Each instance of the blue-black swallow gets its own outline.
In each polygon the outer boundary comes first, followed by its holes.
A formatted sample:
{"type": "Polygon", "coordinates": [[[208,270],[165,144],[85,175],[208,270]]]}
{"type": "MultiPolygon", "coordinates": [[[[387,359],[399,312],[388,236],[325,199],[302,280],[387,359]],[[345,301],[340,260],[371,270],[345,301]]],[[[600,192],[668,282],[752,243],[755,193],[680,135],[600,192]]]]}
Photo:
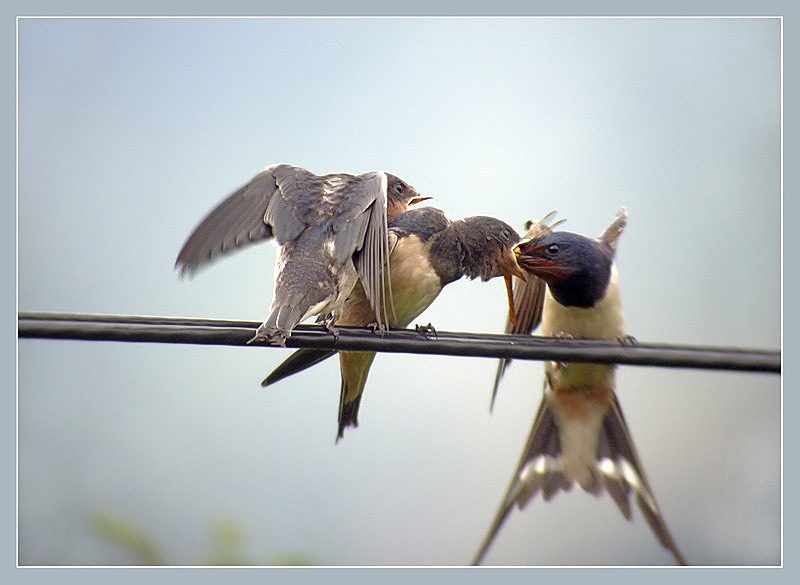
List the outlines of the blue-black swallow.
{"type": "MultiPolygon", "coordinates": [[[[589,493],[598,495],[604,490],[610,494],[625,517],[631,519],[630,497],[632,492],[641,511],[660,543],[670,551],[679,564],[687,564],[667,527],[645,475],[615,393],[615,365],[584,363],[545,362],[545,392],[525,447],[509,487],[489,531],[473,561],[479,564],[514,506],[522,509],[538,492],[546,502],[560,490],[566,491],[576,484],[589,493]]],[[[555,232],[522,242],[515,248],[521,268],[547,281],[548,287],[543,308],[541,330],[544,336],[618,340],[626,339],[615,257],[616,242],[627,221],[627,212],[623,208],[614,221],[598,240],[566,232],[555,232]]]]}
{"type": "MultiPolygon", "coordinates": [[[[502,275],[509,291],[512,276],[526,277],[517,264],[513,246],[521,240],[519,234],[503,221],[481,215],[451,222],[439,209],[427,207],[410,210],[389,222],[389,269],[394,312],[390,314],[389,327],[404,328],[431,304],[446,285],[465,276],[471,279],[479,278],[483,281],[502,275]]],[[[358,426],[358,411],[369,371],[376,352],[360,351],[339,351],[341,378],[337,441],[348,426],[358,426]]],[[[364,289],[357,284],[334,319],[335,326],[369,326],[375,321],[364,289]]],[[[261,383],[265,387],[321,361],[337,352],[325,350],[302,349],[295,352],[261,383]]]]}
{"type": "Polygon", "coordinates": [[[389,219],[406,211],[410,205],[430,197],[421,197],[413,187],[395,176],[384,172],[370,172],[358,175],[340,173],[318,176],[296,166],[277,164],[265,169],[219,204],[194,230],[179,253],[176,262],[182,273],[192,273],[198,268],[224,254],[254,243],[274,239],[279,247],[275,263],[273,296],[269,314],[251,341],[263,340],[282,345],[299,323],[317,314],[322,322],[345,301],[357,281],[361,282],[378,326],[385,328],[389,307],[378,301],[387,285],[383,270],[388,254],[387,224],[389,219]]]}

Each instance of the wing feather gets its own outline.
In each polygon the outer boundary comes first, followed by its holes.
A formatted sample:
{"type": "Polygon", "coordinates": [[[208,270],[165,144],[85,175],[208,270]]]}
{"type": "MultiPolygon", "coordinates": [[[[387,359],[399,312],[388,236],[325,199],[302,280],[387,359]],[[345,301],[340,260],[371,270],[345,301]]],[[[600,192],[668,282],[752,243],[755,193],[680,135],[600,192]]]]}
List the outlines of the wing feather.
{"type": "Polygon", "coordinates": [[[356,258],[355,265],[366,295],[375,313],[376,322],[382,331],[388,327],[390,307],[393,313],[389,264],[388,222],[387,217],[387,176],[384,172],[367,173],[370,177],[364,182],[364,188],[373,201],[366,213],[368,214],[362,245],[356,258]]]}
{"type": "Polygon", "coordinates": [[[615,218],[609,226],[604,231],[600,237],[600,239],[608,243],[612,249],[616,249],[617,241],[624,229],[627,223],[628,215],[626,208],[622,207],[618,212],[615,218]]]}
{"type": "MultiPolygon", "coordinates": [[[[514,277],[513,296],[516,321],[512,322],[510,314],[507,319],[504,333],[527,335],[532,333],[541,323],[543,305],[546,289],[546,283],[538,277],[529,274],[527,282],[514,277]]],[[[554,210],[538,221],[529,220],[526,224],[527,231],[522,241],[528,240],[542,235],[551,231],[566,220],[561,220],[551,223],[555,216],[554,210]]],[[[511,360],[507,359],[501,359],[498,364],[492,391],[492,397],[490,405],[490,412],[493,408],[500,382],[511,360]]]]}
{"type": "Polygon", "coordinates": [[[177,257],[176,266],[180,268],[182,274],[195,272],[198,268],[233,250],[271,238],[273,234],[269,225],[265,223],[264,216],[277,188],[272,172],[274,167],[269,167],[224,200],[206,216],[189,237],[177,257]]]}

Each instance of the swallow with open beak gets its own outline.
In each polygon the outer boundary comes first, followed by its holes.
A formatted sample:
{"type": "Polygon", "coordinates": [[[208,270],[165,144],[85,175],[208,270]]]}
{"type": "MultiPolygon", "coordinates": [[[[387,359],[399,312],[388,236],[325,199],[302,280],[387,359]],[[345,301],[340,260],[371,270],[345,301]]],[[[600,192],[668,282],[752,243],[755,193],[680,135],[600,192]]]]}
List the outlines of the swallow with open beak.
{"type": "Polygon", "coordinates": [[[383,267],[388,257],[387,220],[406,211],[411,204],[430,198],[420,196],[415,189],[395,176],[384,172],[370,172],[358,175],[334,174],[319,176],[296,166],[279,164],[268,167],[218,205],[194,230],[179,253],[176,262],[182,273],[192,273],[198,268],[224,254],[251,244],[273,239],[279,247],[275,263],[273,296],[269,316],[258,328],[252,341],[263,340],[282,346],[299,323],[316,314],[326,325],[329,317],[344,302],[357,282],[361,283],[378,327],[385,328],[389,311],[383,301],[386,282],[383,267]]]}
{"type": "MultiPolygon", "coordinates": [[[[609,493],[625,517],[631,519],[631,491],[641,511],[660,543],[669,550],[679,564],[686,564],[667,527],[645,475],[615,393],[615,364],[545,362],[545,392],[525,447],[509,487],[488,533],[472,563],[479,564],[514,506],[522,509],[538,492],[546,502],[560,490],[567,491],[575,484],[597,496],[604,490],[609,493]]],[[[515,247],[520,267],[543,279],[548,285],[543,307],[542,334],[546,336],[594,339],[625,340],[624,319],[614,258],[617,240],[628,219],[624,207],[598,240],[566,232],[552,232],[522,242],[515,247]]]]}
{"type": "MultiPolygon", "coordinates": [[[[427,207],[410,210],[389,222],[389,267],[393,310],[390,314],[389,325],[393,328],[404,328],[431,304],[446,285],[463,277],[485,281],[503,275],[509,291],[512,276],[525,277],[512,250],[520,238],[517,232],[506,223],[490,217],[480,216],[451,221],[438,209],[427,207]]],[[[358,425],[358,411],[369,371],[376,352],[360,351],[339,351],[341,382],[337,440],[343,437],[345,427],[358,425]]],[[[358,284],[333,319],[336,326],[367,326],[374,324],[374,315],[363,287],[358,284]]],[[[301,349],[295,352],[261,383],[267,386],[322,361],[337,352],[331,350],[301,349]]]]}

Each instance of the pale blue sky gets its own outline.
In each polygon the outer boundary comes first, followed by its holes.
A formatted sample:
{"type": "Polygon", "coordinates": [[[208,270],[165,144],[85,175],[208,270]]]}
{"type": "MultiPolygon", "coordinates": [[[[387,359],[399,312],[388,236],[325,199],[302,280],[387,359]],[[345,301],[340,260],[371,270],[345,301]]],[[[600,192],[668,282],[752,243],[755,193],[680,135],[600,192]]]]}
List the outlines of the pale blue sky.
{"type": "MultiPolygon", "coordinates": [[[[491,214],[517,227],[555,208],[570,231],[598,235],[624,204],[631,217],[618,251],[629,332],[641,341],[774,348],[780,346],[780,22],[775,19],[742,19],[336,18],[324,19],[28,19],[19,22],[19,309],[263,320],[269,303],[274,249],[269,243],[237,254],[184,281],[171,268],[182,242],[209,209],[262,168],[277,161],[297,164],[318,173],[387,170],[410,182],[452,217],[491,214]]],[[[19,561],[36,564],[125,564],[132,559],[91,532],[87,518],[105,512],[131,521],[156,538],[172,563],[201,561],[209,524],[217,517],[234,517],[247,531],[247,553],[258,562],[297,552],[320,564],[465,564],[479,545],[516,463],[541,395],[541,363],[514,363],[501,388],[494,414],[488,411],[494,360],[393,355],[378,356],[367,387],[358,427],[335,446],[338,369],[333,360],[266,391],[258,382],[288,354],[282,350],[23,340],[19,343],[19,561]]],[[[620,401],[666,521],[689,560],[701,564],[776,564],[780,557],[780,380],[778,376],[623,367],[618,374],[620,401]]],[[[628,524],[610,500],[575,491],[513,513],[486,561],[509,564],[671,564],[637,512],[628,524]]],[[[501,331],[504,320],[503,282],[464,282],[450,285],[420,320],[443,330],[501,331]]]]}

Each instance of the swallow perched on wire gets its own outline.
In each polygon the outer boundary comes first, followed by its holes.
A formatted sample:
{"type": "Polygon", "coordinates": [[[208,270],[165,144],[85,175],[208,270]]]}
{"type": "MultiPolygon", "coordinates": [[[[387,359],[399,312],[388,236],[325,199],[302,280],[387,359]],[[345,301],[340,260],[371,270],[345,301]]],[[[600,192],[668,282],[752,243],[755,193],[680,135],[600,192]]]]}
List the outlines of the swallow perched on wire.
{"type": "MultiPolygon", "coordinates": [[[[528,273],[525,280],[518,278],[514,278],[512,296],[509,302],[513,304],[514,311],[509,313],[505,328],[505,334],[529,335],[540,325],[546,286],[545,282],[538,277],[528,273]]],[[[522,241],[530,240],[550,232],[566,220],[561,220],[551,223],[555,216],[555,211],[549,213],[542,219],[537,221],[529,220],[525,223],[526,233],[522,241]]],[[[499,361],[494,381],[490,406],[490,412],[493,408],[500,382],[508,366],[512,360],[508,358],[504,358],[499,361]]]]}
{"type": "Polygon", "coordinates": [[[273,297],[269,315],[251,341],[263,339],[283,346],[297,324],[314,315],[319,315],[321,323],[344,302],[357,281],[361,282],[379,328],[385,328],[388,309],[377,301],[387,286],[382,268],[388,256],[387,224],[389,219],[406,211],[409,205],[430,198],[420,196],[415,189],[395,176],[384,172],[370,172],[358,175],[334,174],[319,176],[296,166],[280,164],[268,167],[218,205],[193,231],[177,257],[176,267],[189,274],[221,255],[251,244],[274,238],[279,247],[275,263],[273,297]]]}
{"type": "MultiPolygon", "coordinates": [[[[525,278],[511,249],[520,239],[518,233],[505,222],[491,217],[477,216],[450,222],[441,210],[428,207],[411,210],[389,221],[389,269],[394,311],[390,314],[389,325],[393,328],[404,328],[431,304],[446,285],[463,277],[485,281],[498,276],[503,276],[509,289],[512,275],[525,278]]],[[[340,351],[339,355],[341,376],[338,440],[348,426],[358,426],[358,411],[369,371],[376,352],[360,351],[340,351]]],[[[364,288],[357,284],[334,319],[335,326],[368,326],[375,322],[364,288]]],[[[322,361],[337,352],[330,350],[301,349],[295,352],[261,383],[267,386],[322,361]]]]}
{"type": "MultiPolygon", "coordinates": [[[[626,519],[631,519],[630,495],[632,491],[643,515],[661,544],[670,551],[679,564],[687,564],[666,525],[644,473],[615,393],[615,365],[584,363],[546,362],[544,394],[526,445],[509,487],[488,533],[472,563],[478,565],[513,507],[523,508],[539,491],[546,502],[560,490],[567,491],[575,484],[595,495],[607,490],[626,519]]],[[[596,339],[625,340],[624,318],[614,257],[617,240],[628,220],[624,207],[598,240],[566,232],[546,233],[536,238],[522,241],[515,249],[520,267],[546,281],[548,285],[543,307],[542,334],[546,336],[596,339]]]]}

